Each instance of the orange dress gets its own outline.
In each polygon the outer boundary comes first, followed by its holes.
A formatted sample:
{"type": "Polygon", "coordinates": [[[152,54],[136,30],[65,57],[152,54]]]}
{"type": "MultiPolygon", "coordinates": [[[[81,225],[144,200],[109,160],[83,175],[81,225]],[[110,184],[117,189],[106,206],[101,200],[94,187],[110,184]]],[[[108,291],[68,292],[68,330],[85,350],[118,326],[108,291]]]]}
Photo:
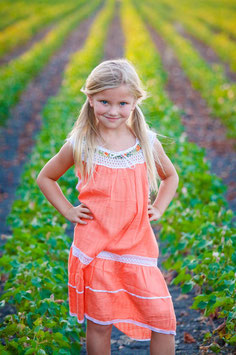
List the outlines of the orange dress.
{"type": "MultiPolygon", "coordinates": [[[[87,225],[76,224],[74,231],[74,238],[71,246],[68,263],[68,284],[69,306],[70,315],[76,317],[79,323],[84,323],[84,317],[96,323],[103,325],[113,324],[121,331],[131,338],[137,340],[151,340],[151,331],[176,335],[176,318],[171,296],[164,278],[157,264],[159,251],[157,242],[149,221],[148,212],[148,206],[149,188],[147,176],[147,170],[139,140],[137,138],[134,147],[116,153],[99,146],[94,158],[95,168],[93,182],[92,178],[87,186],[80,180],[81,176],[78,171],[79,181],[77,187],[79,194],[79,200],[87,206],[93,215],[93,220],[86,219],[87,225]]],[[[152,145],[155,139],[155,134],[151,131],[147,131],[152,145]]],[[[71,144],[74,138],[70,138],[71,144]]]]}

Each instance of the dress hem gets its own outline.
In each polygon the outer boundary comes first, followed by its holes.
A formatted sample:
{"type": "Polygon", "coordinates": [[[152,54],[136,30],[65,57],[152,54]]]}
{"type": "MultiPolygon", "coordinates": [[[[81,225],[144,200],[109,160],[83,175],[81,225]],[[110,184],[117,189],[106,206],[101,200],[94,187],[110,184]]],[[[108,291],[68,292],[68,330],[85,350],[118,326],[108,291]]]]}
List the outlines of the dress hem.
{"type": "MultiPolygon", "coordinates": [[[[86,314],[85,313],[85,317],[90,320],[98,324],[105,325],[114,324],[115,326],[115,323],[129,323],[137,325],[141,327],[144,327],[156,332],[164,334],[172,334],[175,336],[176,336],[176,332],[171,330],[169,331],[153,327],[146,324],[129,319],[116,319],[109,321],[100,321],[91,317],[86,314]]],[[[131,337],[126,334],[128,337],[134,340],[139,341],[150,341],[151,339],[152,338],[144,339],[136,339],[131,337]]],[[[81,321],[77,318],[77,322],[81,324],[84,323],[85,318],[84,317],[81,321]]],[[[73,313],[69,311],[70,316],[74,316],[77,317],[77,313],[73,313]]]]}

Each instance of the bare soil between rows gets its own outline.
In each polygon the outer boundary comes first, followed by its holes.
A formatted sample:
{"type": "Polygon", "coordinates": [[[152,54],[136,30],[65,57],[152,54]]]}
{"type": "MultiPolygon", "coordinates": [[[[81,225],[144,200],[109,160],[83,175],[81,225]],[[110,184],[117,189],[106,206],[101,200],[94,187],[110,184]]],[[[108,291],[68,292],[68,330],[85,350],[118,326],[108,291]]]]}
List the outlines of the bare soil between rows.
{"type": "MultiPolygon", "coordinates": [[[[50,96],[55,95],[61,83],[61,75],[68,60],[70,54],[79,49],[83,45],[93,18],[91,18],[83,22],[79,27],[65,43],[63,47],[54,55],[49,64],[44,70],[29,86],[27,90],[22,96],[20,103],[15,107],[5,129],[1,130],[0,144],[1,142],[0,162],[4,172],[0,174],[1,192],[1,205],[0,216],[3,221],[5,221],[15,197],[15,193],[25,163],[30,153],[35,142],[35,136],[41,127],[41,111],[47,100],[50,96]]],[[[176,350],[176,354],[186,355],[203,354],[214,354],[210,352],[202,352],[200,349],[205,332],[216,328],[223,320],[212,319],[203,317],[200,311],[193,310],[190,308],[193,302],[193,298],[197,294],[197,290],[193,290],[187,294],[182,294],[179,286],[169,285],[175,274],[166,272],[161,266],[164,259],[161,252],[165,244],[156,237],[159,246],[160,254],[158,265],[163,273],[173,300],[177,321],[176,350]]],[[[113,326],[111,344],[112,354],[149,354],[149,350],[150,342],[141,342],[133,341],[113,326]]],[[[119,17],[116,15],[110,27],[104,51],[104,59],[118,58],[123,57],[124,37],[122,31],[119,17]]],[[[196,103],[192,104],[192,98],[187,95],[189,108],[194,119],[198,121],[199,117],[193,107],[196,103]]],[[[14,312],[14,307],[9,306],[1,310],[0,318],[3,319],[5,315],[14,312]]],[[[169,82],[167,89],[170,95],[180,89],[174,85],[174,82],[169,82]]],[[[4,223],[1,227],[0,234],[10,234],[12,229],[4,223]]],[[[233,349],[227,347],[222,350],[221,354],[233,354],[233,349]]],[[[81,354],[85,354],[86,350],[85,339],[81,339],[83,346],[81,354]]],[[[68,234],[73,238],[73,224],[68,230],[68,234]]],[[[159,228],[154,229],[157,235],[159,228]]],[[[178,81],[182,81],[182,77],[178,77],[178,81]]],[[[174,68],[179,72],[182,71],[178,68],[174,68]]],[[[87,324],[83,324],[84,331],[87,324]]],[[[168,72],[170,68],[166,68],[168,72]]],[[[172,97],[174,101],[174,93],[172,97]]],[[[174,102],[178,104],[176,99],[174,102]]]]}
{"type": "Polygon", "coordinates": [[[196,143],[200,147],[205,148],[206,156],[211,164],[210,172],[215,174],[222,179],[223,183],[228,186],[226,197],[230,208],[235,212],[236,210],[236,165],[235,140],[227,138],[226,133],[226,129],[219,118],[211,116],[210,111],[205,101],[201,96],[192,86],[190,81],[186,76],[179,63],[172,49],[167,45],[163,39],[151,26],[147,25],[148,29],[160,55],[162,60],[163,66],[168,75],[166,90],[170,98],[174,104],[184,111],[182,115],[182,122],[185,128],[189,141],[196,143]]]}
{"type": "Polygon", "coordinates": [[[41,112],[48,99],[57,93],[62,81],[62,74],[70,58],[70,56],[81,48],[87,36],[90,27],[94,19],[95,14],[84,21],[70,34],[62,47],[54,54],[49,63],[42,71],[28,86],[21,96],[19,103],[13,108],[5,126],[0,128],[0,164],[2,168],[0,174],[0,217],[3,222],[0,226],[0,234],[6,234],[10,233],[10,227],[6,225],[5,221],[7,216],[10,212],[12,204],[15,198],[16,189],[20,181],[20,177],[24,166],[35,143],[36,135],[40,130],[42,122],[41,112]]]}

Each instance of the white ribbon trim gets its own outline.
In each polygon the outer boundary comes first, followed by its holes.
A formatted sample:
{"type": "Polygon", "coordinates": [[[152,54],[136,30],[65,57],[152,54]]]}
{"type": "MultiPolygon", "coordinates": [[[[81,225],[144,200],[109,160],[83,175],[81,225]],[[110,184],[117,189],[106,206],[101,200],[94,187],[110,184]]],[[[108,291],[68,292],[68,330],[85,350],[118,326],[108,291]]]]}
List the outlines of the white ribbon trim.
{"type": "MultiPolygon", "coordinates": [[[[116,319],[109,321],[101,321],[89,316],[86,313],[84,314],[86,318],[98,324],[104,325],[108,325],[116,323],[129,323],[134,324],[138,326],[146,328],[151,330],[157,332],[164,334],[171,334],[176,335],[176,332],[172,330],[165,330],[150,326],[146,324],[130,319],[116,319]]],[[[136,339],[129,337],[132,339],[139,341],[146,341],[151,340],[151,338],[147,339],[136,339]]],[[[74,316],[78,317],[76,313],[69,312],[70,316],[74,316]]],[[[77,317],[78,324],[79,323],[83,323],[84,321],[84,317],[83,320],[79,320],[77,317]]]]}
{"type": "MultiPolygon", "coordinates": [[[[84,287],[94,292],[114,293],[117,293],[122,291],[127,293],[138,298],[145,299],[164,299],[173,297],[171,295],[165,296],[152,296],[150,297],[140,296],[130,292],[124,289],[112,290],[98,290],[94,289],[89,286],[86,286],[84,287]]],[[[76,286],[74,286],[69,283],[68,282],[68,286],[69,286],[76,289],[76,293],[81,294],[85,292],[83,291],[78,291],[76,288],[76,286]]]]}
{"type": "Polygon", "coordinates": [[[84,253],[78,248],[74,245],[74,242],[72,245],[72,255],[73,255],[79,258],[82,263],[86,265],[88,265],[93,259],[94,258],[90,257],[84,253]]]}
{"type": "MultiPolygon", "coordinates": [[[[145,266],[157,267],[157,258],[155,258],[140,256],[128,254],[125,254],[121,255],[105,251],[101,251],[96,257],[97,258],[116,261],[124,263],[145,266]]],[[[94,258],[90,257],[84,253],[77,247],[76,247],[73,242],[72,247],[72,254],[80,259],[80,260],[83,264],[88,265],[93,259],[94,258]]]]}

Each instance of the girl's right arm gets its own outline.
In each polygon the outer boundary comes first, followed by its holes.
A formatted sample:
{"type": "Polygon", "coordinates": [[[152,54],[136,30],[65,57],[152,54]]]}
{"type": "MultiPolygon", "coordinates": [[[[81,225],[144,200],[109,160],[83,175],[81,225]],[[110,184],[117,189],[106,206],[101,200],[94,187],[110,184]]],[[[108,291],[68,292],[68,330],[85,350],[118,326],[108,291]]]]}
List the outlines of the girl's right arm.
{"type": "Polygon", "coordinates": [[[39,187],[45,196],[52,205],[67,219],[73,223],[88,224],[80,218],[87,218],[92,219],[93,217],[86,214],[91,212],[84,204],[74,207],[66,198],[57,182],[57,181],[70,167],[74,165],[73,150],[69,141],[62,146],[60,150],[54,157],[49,160],[40,172],[36,180],[39,187]]]}

